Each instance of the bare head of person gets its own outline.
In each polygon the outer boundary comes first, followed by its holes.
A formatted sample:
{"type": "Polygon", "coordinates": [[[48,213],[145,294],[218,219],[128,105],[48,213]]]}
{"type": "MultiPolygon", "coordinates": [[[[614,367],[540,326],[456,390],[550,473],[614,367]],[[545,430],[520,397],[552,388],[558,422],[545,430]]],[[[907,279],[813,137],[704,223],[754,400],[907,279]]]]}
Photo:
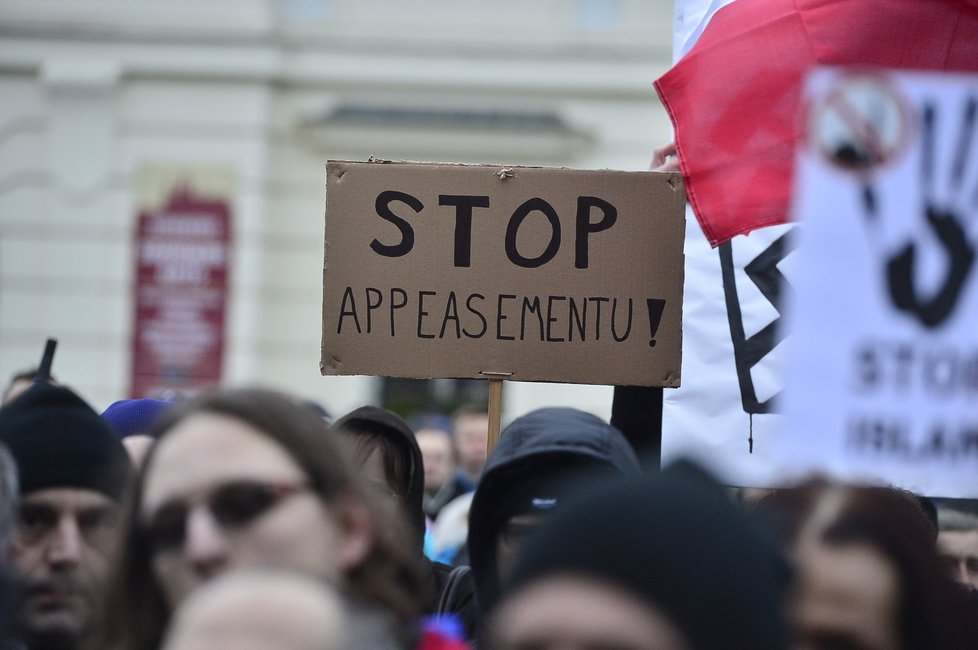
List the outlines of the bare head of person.
{"type": "Polygon", "coordinates": [[[421,428],[416,433],[416,440],[423,456],[424,485],[425,489],[429,494],[437,492],[444,485],[453,480],[455,469],[455,451],[451,435],[446,431],[435,428],[421,428]]]}
{"type": "Polygon", "coordinates": [[[472,404],[460,407],[453,415],[453,433],[460,467],[473,481],[477,482],[486,463],[488,456],[488,444],[489,416],[487,408],[472,404]]]}

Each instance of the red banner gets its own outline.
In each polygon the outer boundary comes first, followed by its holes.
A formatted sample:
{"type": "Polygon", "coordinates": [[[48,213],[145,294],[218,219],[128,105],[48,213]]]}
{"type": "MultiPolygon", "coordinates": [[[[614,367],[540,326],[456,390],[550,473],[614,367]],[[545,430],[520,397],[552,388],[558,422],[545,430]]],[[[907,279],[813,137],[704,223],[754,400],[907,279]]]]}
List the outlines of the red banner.
{"type": "Polygon", "coordinates": [[[185,393],[218,383],[221,377],[230,249],[230,210],[227,200],[196,195],[188,186],[174,188],[162,209],[140,212],[136,237],[136,270],[131,397],[160,396],[172,392],[185,393]]]}
{"type": "Polygon", "coordinates": [[[816,65],[858,65],[900,69],[978,72],[978,0],[738,0],[717,11],[692,50],[654,84],[672,120],[687,196],[709,242],[714,246],[756,229],[787,222],[796,139],[805,127],[799,116],[803,76],[816,65]]]}

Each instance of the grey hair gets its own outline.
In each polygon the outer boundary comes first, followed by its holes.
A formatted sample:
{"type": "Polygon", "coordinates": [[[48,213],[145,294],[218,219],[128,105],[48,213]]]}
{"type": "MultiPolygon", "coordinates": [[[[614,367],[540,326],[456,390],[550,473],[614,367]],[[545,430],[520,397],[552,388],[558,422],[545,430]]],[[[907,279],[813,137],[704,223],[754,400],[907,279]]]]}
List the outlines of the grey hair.
{"type": "Polygon", "coordinates": [[[17,522],[17,515],[19,491],[19,481],[16,463],[4,445],[0,444],[0,557],[5,556],[8,547],[17,522]]]}

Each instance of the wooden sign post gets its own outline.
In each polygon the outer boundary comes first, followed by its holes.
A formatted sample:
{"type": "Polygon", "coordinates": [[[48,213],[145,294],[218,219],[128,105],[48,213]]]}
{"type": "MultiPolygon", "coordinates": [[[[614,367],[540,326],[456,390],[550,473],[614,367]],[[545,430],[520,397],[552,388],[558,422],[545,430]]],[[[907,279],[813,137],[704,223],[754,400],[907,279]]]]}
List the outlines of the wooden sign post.
{"type": "Polygon", "coordinates": [[[491,454],[501,434],[501,426],[503,391],[503,382],[505,377],[511,376],[511,373],[497,373],[484,371],[482,374],[488,378],[489,384],[489,392],[488,415],[489,424],[487,446],[488,454],[491,454]]]}

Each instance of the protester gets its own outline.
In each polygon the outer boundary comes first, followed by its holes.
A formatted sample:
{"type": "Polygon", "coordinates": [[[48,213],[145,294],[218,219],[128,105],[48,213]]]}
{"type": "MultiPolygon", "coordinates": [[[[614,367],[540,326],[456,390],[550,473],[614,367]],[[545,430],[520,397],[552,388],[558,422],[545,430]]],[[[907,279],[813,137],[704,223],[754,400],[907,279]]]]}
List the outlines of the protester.
{"type": "Polygon", "coordinates": [[[336,421],[334,429],[352,439],[356,457],[367,481],[387,504],[390,512],[402,514],[410,524],[410,537],[402,542],[420,560],[427,590],[422,611],[428,614],[455,614],[460,617],[470,638],[474,635],[477,625],[477,610],[472,579],[467,567],[452,574],[452,567],[428,560],[422,553],[426,526],[423,504],[425,475],[421,450],[408,424],[396,414],[381,408],[366,406],[355,410],[336,421]]]}
{"type": "Polygon", "coordinates": [[[6,445],[16,462],[19,475],[19,517],[7,557],[20,587],[14,615],[14,634],[28,650],[76,650],[92,635],[117,547],[119,503],[126,488],[131,469],[126,452],[109,427],[89,405],[67,388],[37,383],[0,411],[0,442],[6,445]]]}
{"type": "Polygon", "coordinates": [[[489,459],[471,505],[468,536],[468,550],[479,604],[486,611],[492,607],[515,560],[522,538],[544,518],[562,507],[564,497],[572,482],[601,476],[605,478],[635,475],[641,471],[636,456],[620,432],[595,416],[571,408],[548,408],[537,410],[514,420],[503,432],[489,459]]]}
{"type": "Polygon", "coordinates": [[[474,487],[478,482],[488,457],[488,440],[489,416],[487,408],[474,404],[468,404],[460,407],[454,412],[452,421],[453,425],[452,433],[458,458],[457,472],[461,473],[464,480],[474,487]]]}
{"type": "Polygon", "coordinates": [[[172,401],[147,398],[120,400],[113,403],[103,412],[102,416],[116,432],[127,451],[134,466],[140,467],[149,449],[155,440],[149,433],[155,420],[168,408],[173,405],[172,401]]]}
{"type": "Polygon", "coordinates": [[[624,650],[780,650],[787,647],[786,627],[779,612],[790,573],[773,540],[729,500],[723,489],[697,467],[681,462],[654,476],[640,477],[590,493],[558,513],[528,540],[509,585],[492,616],[490,634],[492,650],[550,650],[606,648],[624,650]]]}
{"type": "Polygon", "coordinates": [[[839,485],[821,480],[812,480],[798,486],[777,491],[757,502],[756,511],[771,522],[794,557],[798,577],[791,605],[796,640],[794,650],[818,650],[828,647],[855,647],[871,650],[898,648],[902,650],[961,650],[978,647],[978,623],[963,593],[951,582],[937,559],[932,525],[916,497],[908,493],[885,487],[839,485]]]}
{"type": "Polygon", "coordinates": [[[399,518],[386,515],[357,473],[344,445],[328,433],[320,415],[282,394],[252,388],[207,393],[168,410],[151,431],[158,440],[146,459],[129,507],[125,544],[111,592],[99,650],[156,650],[168,619],[176,607],[202,583],[230,569],[246,567],[284,568],[336,583],[368,605],[390,613],[406,627],[417,614],[421,588],[414,557],[407,550],[399,518]]]}
{"type": "Polygon", "coordinates": [[[187,598],[175,614],[161,650],[384,650],[397,648],[397,639],[390,621],[373,610],[359,610],[333,586],[309,576],[295,573],[252,569],[231,571],[207,583],[187,598]]]}
{"type": "Polygon", "coordinates": [[[937,543],[939,555],[953,579],[966,588],[972,591],[978,590],[978,514],[946,505],[940,505],[938,509],[938,518],[939,530],[937,543]]]}
{"type": "Polygon", "coordinates": [[[472,490],[473,486],[456,474],[455,448],[451,434],[446,430],[430,426],[425,426],[416,430],[415,436],[423,458],[424,472],[424,512],[434,520],[445,505],[457,497],[472,490]]]}

